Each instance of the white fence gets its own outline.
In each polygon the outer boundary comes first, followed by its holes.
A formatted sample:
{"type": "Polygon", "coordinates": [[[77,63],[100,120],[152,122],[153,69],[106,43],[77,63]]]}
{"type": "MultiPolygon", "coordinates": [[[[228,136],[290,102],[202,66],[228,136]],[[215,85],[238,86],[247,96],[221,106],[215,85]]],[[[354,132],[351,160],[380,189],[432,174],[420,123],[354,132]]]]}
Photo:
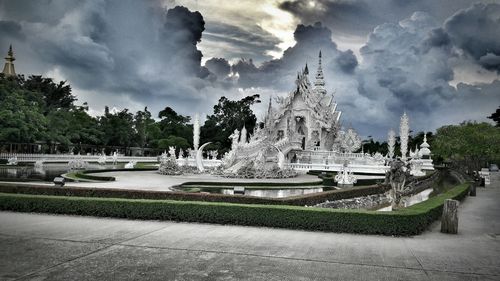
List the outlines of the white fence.
{"type": "MultiPolygon", "coordinates": [[[[35,162],[39,161],[47,163],[67,163],[72,160],[76,158],[82,159],[83,161],[90,162],[98,162],[98,159],[102,156],[98,155],[83,155],[61,154],[34,154],[12,153],[0,153],[0,159],[8,159],[13,157],[17,157],[18,163],[35,162]]],[[[155,163],[159,162],[159,156],[150,157],[138,156],[125,156],[117,155],[117,162],[122,163],[127,163],[131,161],[140,162],[155,163]]],[[[222,161],[217,159],[203,159],[203,165],[206,167],[216,167],[221,165],[222,161]]],[[[190,158],[186,159],[180,159],[177,160],[180,165],[186,164],[186,160],[189,166],[196,166],[196,162],[195,159],[190,158]]],[[[106,156],[106,163],[113,163],[113,156],[106,156]]]]}

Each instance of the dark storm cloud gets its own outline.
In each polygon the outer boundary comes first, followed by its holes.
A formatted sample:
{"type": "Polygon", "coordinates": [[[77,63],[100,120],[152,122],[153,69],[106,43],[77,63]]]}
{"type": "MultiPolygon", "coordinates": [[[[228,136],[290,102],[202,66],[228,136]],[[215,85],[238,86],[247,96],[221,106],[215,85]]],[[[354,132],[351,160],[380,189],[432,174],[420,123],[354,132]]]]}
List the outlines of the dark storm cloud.
{"type": "Polygon", "coordinates": [[[312,25],[307,25],[299,24],[294,33],[294,37],[296,45],[285,50],[282,58],[268,61],[257,67],[252,60],[240,60],[232,66],[232,71],[239,74],[239,85],[245,87],[253,87],[257,86],[272,87],[284,91],[290,91],[293,87],[293,82],[298,71],[305,67],[305,63],[309,63],[309,68],[311,73],[315,73],[317,65],[319,51],[321,50],[323,55],[324,71],[331,77],[351,73],[357,65],[356,57],[349,51],[343,52],[337,49],[337,45],[331,40],[331,30],[318,22],[312,25]]]}
{"type": "Polygon", "coordinates": [[[226,59],[222,58],[213,58],[208,60],[205,64],[205,66],[209,71],[213,73],[218,77],[223,78],[229,75],[231,71],[231,67],[229,63],[226,59]]]}
{"type": "Polygon", "coordinates": [[[460,11],[447,20],[444,26],[445,31],[448,33],[454,45],[461,49],[473,58],[486,69],[495,70],[500,72],[500,38],[498,35],[500,31],[500,4],[486,4],[478,3],[465,10],[460,11]]]}
{"type": "Polygon", "coordinates": [[[39,0],[35,1],[29,0],[17,0],[13,1],[0,1],[0,18],[18,21],[35,22],[41,23],[56,24],[60,21],[63,15],[77,7],[83,3],[83,1],[75,0],[39,0]]]}
{"type": "Polygon", "coordinates": [[[196,46],[201,40],[202,34],[205,29],[205,22],[202,16],[199,12],[192,12],[184,7],[178,6],[172,9],[169,9],[166,15],[166,20],[161,34],[166,51],[171,55],[170,64],[176,65],[189,73],[193,73],[201,77],[205,77],[209,74],[200,69],[202,54],[197,48],[196,46]]]}
{"type": "MultiPolygon", "coordinates": [[[[369,35],[369,40],[361,49],[363,62],[356,72],[359,94],[369,99],[373,106],[380,108],[378,115],[389,117],[386,122],[393,122],[392,126],[397,127],[398,117],[403,111],[407,111],[412,119],[412,128],[419,130],[434,128],[449,123],[456,123],[468,119],[485,120],[485,116],[500,103],[500,96],[491,89],[498,89],[499,81],[497,80],[490,84],[482,82],[481,87],[461,83],[455,88],[449,85],[454,78],[453,61],[459,57],[457,50],[461,48],[447,31],[447,28],[440,24],[428,13],[416,12],[410,17],[401,21],[397,24],[387,23],[377,26],[369,35]]],[[[485,29],[480,37],[496,38],[492,30],[485,29]]],[[[366,127],[372,120],[358,122],[353,122],[366,127]]],[[[478,16],[475,21],[482,21],[478,16]]]]}
{"type": "Polygon", "coordinates": [[[299,18],[303,23],[313,23],[319,20],[327,25],[340,31],[353,34],[364,34],[374,26],[381,21],[370,11],[370,7],[362,1],[315,1],[315,7],[311,6],[311,0],[297,0],[295,1],[285,1],[279,5],[280,8],[291,13],[299,18]]]}
{"type": "Polygon", "coordinates": [[[26,36],[23,34],[21,25],[19,23],[12,21],[8,21],[0,20],[0,37],[5,38],[10,38],[14,39],[23,40],[26,36]]]}
{"type": "Polygon", "coordinates": [[[318,21],[322,22],[336,33],[347,35],[351,35],[364,36],[373,30],[374,27],[381,24],[390,22],[394,23],[408,17],[416,11],[423,11],[428,13],[441,22],[459,9],[467,7],[473,2],[470,0],[442,0],[438,1],[432,0],[379,0],[375,1],[369,0],[292,0],[280,3],[280,8],[291,13],[300,19],[304,23],[312,23],[318,21]],[[314,7],[309,3],[315,2],[314,7]]]}

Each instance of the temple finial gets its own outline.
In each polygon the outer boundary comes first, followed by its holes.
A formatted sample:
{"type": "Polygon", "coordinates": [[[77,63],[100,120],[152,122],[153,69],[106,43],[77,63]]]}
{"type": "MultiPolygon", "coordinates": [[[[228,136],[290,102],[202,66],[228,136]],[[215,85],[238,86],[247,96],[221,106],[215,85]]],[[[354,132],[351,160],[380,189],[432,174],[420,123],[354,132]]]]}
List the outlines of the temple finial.
{"type": "Polygon", "coordinates": [[[325,83],[322,68],[322,54],[320,49],[319,53],[318,62],[318,67],[316,75],[316,80],[314,84],[315,88],[316,91],[321,94],[326,94],[325,83]]]}
{"type": "Polygon", "coordinates": [[[13,63],[15,60],[14,54],[12,49],[12,45],[10,45],[9,48],[7,55],[5,58],[6,62],[5,63],[4,68],[2,72],[5,76],[16,76],[14,65],[13,63]]]}

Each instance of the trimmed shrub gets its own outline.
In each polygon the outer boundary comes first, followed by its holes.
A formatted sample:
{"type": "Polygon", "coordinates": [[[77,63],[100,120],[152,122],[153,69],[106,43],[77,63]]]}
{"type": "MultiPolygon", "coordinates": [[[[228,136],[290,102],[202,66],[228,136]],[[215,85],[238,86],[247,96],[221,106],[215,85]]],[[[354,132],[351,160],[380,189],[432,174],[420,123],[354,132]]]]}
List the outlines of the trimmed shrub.
{"type": "Polygon", "coordinates": [[[468,184],[462,184],[447,192],[406,209],[392,212],[385,212],[312,208],[292,206],[278,206],[179,201],[163,200],[142,200],[107,198],[93,198],[29,195],[0,193],[0,209],[13,211],[34,212],[126,218],[134,219],[165,220],[244,225],[325,231],[406,236],[418,234],[425,230],[428,226],[438,215],[445,199],[450,198],[459,199],[465,197],[468,191],[468,184]]]}

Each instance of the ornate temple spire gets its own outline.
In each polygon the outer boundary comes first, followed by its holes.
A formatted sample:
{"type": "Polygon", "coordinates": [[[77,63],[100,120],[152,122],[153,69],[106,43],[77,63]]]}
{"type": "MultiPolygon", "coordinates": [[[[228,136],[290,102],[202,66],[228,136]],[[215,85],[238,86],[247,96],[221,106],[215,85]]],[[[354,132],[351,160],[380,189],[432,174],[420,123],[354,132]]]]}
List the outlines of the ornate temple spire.
{"type": "Polygon", "coordinates": [[[408,144],[409,132],[409,119],[406,113],[405,111],[401,118],[400,123],[400,149],[402,156],[401,160],[402,159],[405,163],[407,159],[408,144]]]}
{"type": "Polygon", "coordinates": [[[6,62],[5,63],[4,68],[2,72],[5,76],[16,76],[15,70],[13,62],[15,61],[15,59],[12,48],[12,45],[10,45],[8,53],[6,57],[5,58],[6,62]]]}
{"type": "Polygon", "coordinates": [[[315,89],[318,93],[325,94],[326,94],[325,84],[324,77],[322,69],[322,56],[321,49],[319,53],[319,58],[318,67],[316,75],[316,80],[314,84],[315,88],[315,89]]]}
{"type": "Polygon", "coordinates": [[[273,116],[272,109],[272,96],[270,96],[268,108],[266,115],[264,124],[267,129],[270,130],[272,121],[272,114],[273,116]]]}
{"type": "Polygon", "coordinates": [[[302,72],[306,75],[310,74],[309,73],[307,62],[304,69],[304,72],[302,72]]]}

